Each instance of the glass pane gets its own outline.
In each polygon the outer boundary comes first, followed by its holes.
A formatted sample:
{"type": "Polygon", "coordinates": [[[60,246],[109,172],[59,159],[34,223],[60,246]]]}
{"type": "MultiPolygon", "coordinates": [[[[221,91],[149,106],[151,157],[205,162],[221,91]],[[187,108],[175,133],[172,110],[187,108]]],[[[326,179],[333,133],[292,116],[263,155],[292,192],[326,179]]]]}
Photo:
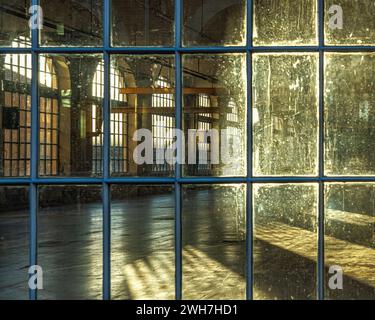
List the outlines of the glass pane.
{"type": "Polygon", "coordinates": [[[326,188],[325,203],[326,207],[325,216],[325,251],[326,275],[327,279],[326,284],[326,295],[328,299],[375,299],[375,232],[375,184],[360,184],[328,184],[326,188]],[[338,270],[343,274],[342,289],[337,289],[331,284],[338,284],[334,277],[338,270]],[[330,274],[329,269],[333,267],[330,274]]]}
{"type": "Polygon", "coordinates": [[[375,54],[371,53],[353,54],[326,53],[325,82],[325,154],[325,166],[326,174],[333,175],[375,175],[375,153],[370,151],[375,150],[375,111],[374,107],[375,101],[375,54]]]}
{"type": "MultiPolygon", "coordinates": [[[[0,46],[14,47],[14,46],[18,47],[18,45],[14,45],[14,40],[20,37],[26,38],[30,36],[29,21],[30,17],[28,13],[31,2],[30,0],[0,0],[0,46]]],[[[26,45],[30,48],[30,42],[26,45]]]]}
{"type": "Polygon", "coordinates": [[[246,246],[245,242],[246,236],[246,216],[245,212],[246,202],[245,198],[246,190],[245,185],[230,186],[226,185],[190,185],[184,187],[183,192],[183,270],[183,299],[187,300],[236,299],[244,299],[246,284],[245,277],[246,255],[246,246]]]}
{"type": "Polygon", "coordinates": [[[0,189],[0,279],[0,300],[24,300],[28,299],[28,284],[29,246],[29,233],[28,229],[29,225],[28,187],[2,187],[0,189]]]}
{"type": "Polygon", "coordinates": [[[65,1],[57,0],[40,0],[40,4],[43,10],[44,20],[41,32],[41,44],[45,46],[102,46],[103,22],[103,1],[81,0],[69,0],[65,1]]]}
{"type": "Polygon", "coordinates": [[[111,207],[111,242],[111,265],[112,299],[130,299],[134,300],[145,299],[169,300],[174,299],[175,293],[174,214],[175,216],[173,187],[167,186],[135,186],[117,185],[111,187],[111,196],[112,200],[111,207]]]}
{"type": "Polygon", "coordinates": [[[316,291],[317,230],[317,187],[313,185],[298,184],[300,185],[285,184],[281,185],[254,185],[254,299],[300,300],[315,299],[316,291]]]}
{"type": "Polygon", "coordinates": [[[375,45],[375,1],[355,0],[342,0],[338,1],[334,0],[325,0],[325,35],[326,43],[330,45],[344,44],[355,45],[375,45]]]}
{"type": "Polygon", "coordinates": [[[39,175],[44,176],[66,176],[70,177],[79,176],[97,176],[102,174],[102,166],[95,162],[94,151],[102,154],[102,145],[96,146],[93,139],[102,134],[102,127],[95,124],[94,119],[102,121],[102,97],[96,94],[94,82],[96,71],[102,60],[101,55],[84,55],[68,54],[63,56],[57,55],[41,56],[39,62],[40,66],[39,81],[39,121],[40,125],[39,138],[40,149],[39,162],[39,175]]]}
{"type": "Polygon", "coordinates": [[[174,152],[175,128],[175,102],[174,57],[170,55],[158,56],[148,56],[114,55],[112,59],[112,69],[111,84],[112,88],[111,115],[111,171],[114,176],[173,176],[175,161],[174,152]]]}
{"type": "Polygon", "coordinates": [[[112,43],[116,46],[173,46],[174,40],[174,16],[175,0],[147,0],[143,1],[125,0],[112,0],[112,43]]]}
{"type": "Polygon", "coordinates": [[[213,45],[220,46],[237,46],[246,44],[246,0],[219,0],[213,1],[191,0],[183,0],[183,44],[187,46],[209,46],[213,45]]]}
{"type": "Polygon", "coordinates": [[[8,54],[4,55],[0,55],[0,78],[1,82],[0,105],[0,177],[25,177],[30,175],[31,109],[31,79],[32,75],[31,68],[31,55],[27,54],[8,54]]]}
{"type": "Polygon", "coordinates": [[[23,45],[19,45],[17,39],[21,38],[25,39],[30,37],[30,32],[29,23],[30,15],[28,14],[31,1],[29,0],[0,0],[0,47],[30,47],[32,43],[24,43],[23,45]]]}
{"type": "Polygon", "coordinates": [[[246,72],[246,58],[244,54],[221,54],[219,55],[184,55],[183,60],[183,127],[185,131],[185,155],[184,174],[188,176],[240,176],[246,174],[246,89],[247,85],[246,72]]]}
{"type": "Polygon", "coordinates": [[[103,245],[102,226],[102,209],[101,188],[96,186],[44,186],[39,188],[38,237],[38,264],[43,268],[43,290],[38,290],[38,298],[44,300],[66,300],[101,299],[102,295],[102,266],[103,254],[102,249],[103,245]]]}
{"type": "Polygon", "coordinates": [[[296,45],[312,45],[317,44],[317,0],[306,0],[302,1],[298,0],[254,0],[254,44],[259,46],[296,45]]]}
{"type": "Polygon", "coordinates": [[[317,55],[313,54],[255,54],[253,68],[253,119],[254,141],[254,171],[256,175],[317,175],[318,137],[318,86],[317,55]]]}

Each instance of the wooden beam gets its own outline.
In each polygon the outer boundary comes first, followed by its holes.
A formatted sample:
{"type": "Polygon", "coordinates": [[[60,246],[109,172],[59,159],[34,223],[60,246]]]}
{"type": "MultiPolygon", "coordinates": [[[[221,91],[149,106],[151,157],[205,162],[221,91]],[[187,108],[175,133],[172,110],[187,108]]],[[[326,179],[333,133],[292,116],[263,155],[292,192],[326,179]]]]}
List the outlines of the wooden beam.
{"type": "MultiPolygon", "coordinates": [[[[139,107],[136,109],[133,107],[114,107],[110,109],[112,113],[123,113],[128,114],[135,113],[139,113],[162,114],[169,114],[175,115],[175,107],[139,107]]],[[[219,107],[184,107],[183,110],[184,113],[192,114],[199,113],[219,113],[224,112],[229,113],[233,112],[231,108],[220,109],[219,107]]]]}
{"type": "MultiPolygon", "coordinates": [[[[120,88],[120,94],[174,94],[176,89],[172,88],[163,88],[141,87],[127,87],[125,88],[120,88]]],[[[183,94],[187,95],[190,94],[198,94],[217,95],[221,95],[229,93],[227,92],[229,91],[224,88],[215,88],[209,87],[203,88],[194,88],[184,87],[183,90],[183,94]]]]}

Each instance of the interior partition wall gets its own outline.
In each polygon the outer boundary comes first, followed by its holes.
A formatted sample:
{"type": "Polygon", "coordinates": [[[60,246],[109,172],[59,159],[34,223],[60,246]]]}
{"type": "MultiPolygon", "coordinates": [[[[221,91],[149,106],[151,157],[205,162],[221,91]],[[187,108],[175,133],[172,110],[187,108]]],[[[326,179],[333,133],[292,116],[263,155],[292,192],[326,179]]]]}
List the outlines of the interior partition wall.
{"type": "MultiPolygon", "coordinates": [[[[48,233],[46,221],[55,217],[40,202],[51,204],[54,200],[49,196],[56,190],[79,208],[88,195],[102,204],[102,212],[96,214],[90,228],[96,232],[92,240],[100,244],[90,256],[95,266],[94,279],[87,286],[92,289],[101,288],[101,298],[110,299],[117,284],[110,280],[114,277],[117,257],[113,250],[118,245],[110,240],[119,230],[114,219],[121,194],[136,192],[150,193],[155,186],[173,195],[173,209],[166,204],[170,199],[161,197],[155,208],[173,210],[168,223],[174,232],[170,241],[174,251],[165,253],[170,260],[165,299],[196,299],[195,290],[209,290],[199,275],[199,266],[189,262],[193,257],[206,266],[215,268],[215,263],[238,259],[243,267],[223,269],[216,275],[219,281],[230,273],[238,285],[220,292],[219,298],[257,299],[276,298],[294,299],[292,292],[297,292],[297,298],[314,299],[341,298],[328,287],[330,266],[341,266],[352,291],[345,297],[356,297],[356,289],[366,298],[374,299],[374,205],[375,201],[374,116],[375,29],[372,22],[375,11],[371,0],[357,6],[351,1],[341,1],[344,12],[344,28],[330,29],[330,7],[337,4],[330,0],[286,1],[237,0],[203,1],[184,0],[168,1],[142,1],[141,13],[127,1],[86,1],[95,17],[90,20],[92,30],[81,37],[74,28],[52,23],[54,15],[75,10],[69,1],[31,1],[28,5],[42,5],[45,22],[43,30],[31,29],[31,46],[13,47],[4,40],[0,49],[0,55],[18,54],[31,56],[30,84],[22,89],[31,95],[30,175],[9,178],[1,172],[0,189],[15,188],[19,197],[28,199],[28,213],[21,225],[27,229],[29,266],[47,264],[51,249],[37,245],[48,233]],[[111,91],[113,67],[125,68],[143,57],[158,57],[157,67],[164,64],[174,73],[166,83],[163,73],[156,80],[169,90],[144,97],[137,97],[157,110],[148,121],[156,128],[162,123],[180,129],[230,128],[229,140],[239,165],[220,168],[211,162],[192,169],[180,162],[174,165],[156,164],[152,167],[157,174],[132,173],[131,154],[128,145],[133,133],[129,123],[132,114],[119,113],[119,118],[113,118],[111,91]],[[58,159],[41,154],[43,121],[40,100],[41,65],[44,56],[58,56],[57,63],[75,64],[75,60],[93,56],[102,61],[104,92],[91,105],[97,122],[102,109],[102,131],[89,140],[99,139],[90,154],[97,154],[95,163],[77,168],[69,175],[49,177],[39,166],[47,164],[58,159]],[[204,225],[196,227],[190,212],[205,212],[213,202],[215,214],[202,218],[202,225],[208,218],[229,228],[233,220],[227,220],[234,207],[228,201],[234,199],[239,213],[232,227],[241,235],[240,244],[224,257],[220,246],[231,246],[231,240],[215,238],[219,243],[210,255],[196,249],[206,245],[204,225]],[[129,130],[120,137],[129,140],[122,147],[126,164],[117,165],[125,171],[120,174],[113,156],[113,122],[129,130]],[[233,7],[237,8],[224,38],[219,22],[230,13],[233,7]],[[120,14],[130,9],[138,19],[132,24],[120,14]],[[355,219],[356,232],[345,229],[345,219],[355,219]],[[273,288],[276,296],[268,295],[256,287],[273,288]],[[187,89],[195,88],[201,96],[189,97],[187,89]],[[205,26],[200,13],[207,14],[216,10],[218,14],[206,17],[205,26]],[[191,81],[199,72],[206,75],[198,82],[191,81]],[[346,261],[343,253],[353,254],[351,264],[346,261]],[[227,66],[222,74],[215,73],[215,68],[227,66]],[[337,248],[348,248],[339,255],[334,254],[337,248]],[[222,95],[218,93],[226,84],[228,91],[222,95]],[[226,111],[218,111],[224,100],[226,111]],[[190,111],[190,103],[195,103],[196,111],[190,111]],[[278,253],[276,247],[282,247],[286,252],[278,253]],[[301,287],[289,290],[293,283],[301,287]],[[95,174],[85,174],[94,167],[95,174]],[[194,227],[197,234],[188,234],[194,227]],[[50,30],[59,35],[52,38],[50,30]],[[160,62],[160,56],[170,60],[160,62]],[[40,251],[45,253],[38,259],[40,251]]],[[[140,71],[132,77],[142,79],[136,86],[147,89],[149,77],[140,71]]],[[[153,138],[157,145],[174,139],[160,131],[153,138]]],[[[44,291],[29,289],[29,299],[43,298],[44,291]]],[[[125,269],[125,275],[135,278],[142,265],[136,269],[125,269]]],[[[55,233],[65,220],[57,216],[53,223],[55,233]]],[[[201,149],[213,149],[208,141],[199,143],[201,149]]],[[[146,203],[134,203],[135,210],[145,210],[146,203]]],[[[127,99],[115,99],[124,105],[133,97],[130,90],[127,99]]],[[[82,145],[79,161],[91,149],[82,149],[82,145]]],[[[94,78],[96,68],[93,63],[90,79],[94,78]]],[[[74,254],[84,256],[86,252],[77,250],[74,254]]],[[[51,279],[64,276],[47,274],[51,279]]],[[[61,121],[55,130],[63,130],[61,121]]],[[[67,103],[62,96],[58,104],[67,103]]],[[[56,233],[56,237],[69,237],[56,233]]]]}

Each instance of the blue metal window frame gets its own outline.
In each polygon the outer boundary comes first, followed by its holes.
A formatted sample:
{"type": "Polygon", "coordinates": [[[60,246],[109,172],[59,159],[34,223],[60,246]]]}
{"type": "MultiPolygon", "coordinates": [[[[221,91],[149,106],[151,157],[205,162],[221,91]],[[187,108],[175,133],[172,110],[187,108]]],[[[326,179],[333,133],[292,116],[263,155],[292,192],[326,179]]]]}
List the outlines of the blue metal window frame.
{"type": "MultiPolygon", "coordinates": [[[[226,47],[182,47],[182,18],[183,0],[175,0],[175,47],[111,47],[111,0],[103,0],[103,47],[39,47],[39,30],[32,30],[32,44],[30,48],[0,48],[0,54],[13,53],[27,53],[32,55],[31,118],[31,173],[29,178],[0,178],[0,185],[29,185],[30,235],[29,246],[29,265],[37,265],[37,231],[38,185],[96,184],[102,186],[103,210],[103,299],[109,300],[111,288],[110,243],[111,239],[110,206],[110,185],[115,184],[167,184],[174,185],[175,193],[175,296],[177,300],[182,299],[182,185],[187,184],[235,184],[242,183],[247,185],[246,200],[246,253],[247,257],[246,278],[246,299],[253,300],[253,183],[315,183],[319,185],[318,226],[317,287],[317,299],[324,299],[324,183],[329,182],[375,182],[375,176],[325,176],[324,169],[324,52],[375,52],[375,46],[326,46],[324,39],[324,0],[318,0],[318,46],[253,46],[253,0],[247,0],[247,42],[246,46],[226,47]],[[176,81],[175,104],[176,128],[182,129],[182,54],[187,53],[246,53],[247,63],[247,128],[247,175],[242,177],[183,177],[181,165],[175,165],[175,176],[151,178],[143,177],[111,177],[110,172],[110,55],[121,54],[175,54],[175,77],[176,81]],[[253,173],[252,159],[253,143],[252,121],[252,55],[259,52],[263,53],[284,52],[315,52],[319,54],[319,174],[315,177],[255,177],[253,173]],[[38,55],[49,53],[99,53],[103,55],[104,65],[104,90],[103,119],[104,123],[103,156],[103,178],[39,178],[38,173],[39,144],[38,93],[38,55]]],[[[29,300],[37,300],[37,291],[29,289],[29,300]]],[[[31,5],[38,5],[39,0],[32,0],[31,5]]]]}

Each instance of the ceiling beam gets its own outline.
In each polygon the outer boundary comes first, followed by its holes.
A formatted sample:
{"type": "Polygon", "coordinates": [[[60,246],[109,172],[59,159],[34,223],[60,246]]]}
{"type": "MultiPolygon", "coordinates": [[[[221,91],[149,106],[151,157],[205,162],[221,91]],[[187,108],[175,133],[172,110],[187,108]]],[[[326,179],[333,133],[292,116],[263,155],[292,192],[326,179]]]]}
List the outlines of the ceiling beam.
{"type": "MultiPolygon", "coordinates": [[[[120,93],[123,94],[175,94],[175,88],[162,88],[142,87],[128,87],[124,88],[120,88],[120,93]]],[[[202,88],[204,87],[198,88],[194,88],[184,87],[183,90],[183,94],[187,95],[190,94],[204,94],[216,96],[219,95],[227,94],[228,92],[229,91],[224,88],[214,88],[210,87],[202,88]]]]}

